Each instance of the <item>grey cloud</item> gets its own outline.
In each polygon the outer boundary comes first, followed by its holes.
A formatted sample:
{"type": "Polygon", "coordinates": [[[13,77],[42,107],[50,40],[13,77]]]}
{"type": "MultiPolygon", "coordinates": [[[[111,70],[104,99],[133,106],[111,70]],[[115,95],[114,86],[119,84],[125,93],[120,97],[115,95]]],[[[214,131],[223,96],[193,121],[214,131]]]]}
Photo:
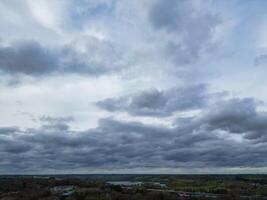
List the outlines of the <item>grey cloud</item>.
{"type": "Polygon", "coordinates": [[[72,116],[64,117],[56,117],[46,116],[42,116],[38,119],[42,122],[51,123],[53,124],[58,123],[67,123],[75,120],[72,116]]]}
{"type": "MultiPolygon", "coordinates": [[[[267,150],[266,146],[245,141],[241,143],[227,138],[224,139],[216,135],[217,129],[208,131],[197,129],[197,125],[191,129],[186,128],[186,123],[181,123],[183,125],[172,128],[162,126],[146,125],[139,122],[128,122],[118,121],[111,118],[101,119],[97,128],[83,131],[74,131],[70,129],[64,130],[45,126],[35,129],[29,129],[22,133],[18,133],[9,138],[0,137],[1,144],[6,144],[1,146],[0,150],[1,160],[0,164],[1,168],[1,172],[4,172],[6,163],[10,164],[21,172],[30,171],[37,171],[41,169],[54,170],[63,170],[84,168],[129,168],[127,169],[142,167],[169,167],[173,168],[182,167],[237,167],[252,166],[256,167],[263,166],[267,164],[266,156],[267,150]]],[[[57,127],[56,123],[50,125],[57,127]]]]}
{"type": "Polygon", "coordinates": [[[256,111],[256,104],[254,99],[250,98],[245,98],[247,99],[232,99],[225,101],[219,103],[214,106],[208,112],[204,117],[204,121],[208,121],[208,124],[214,129],[219,129],[219,128],[228,130],[235,133],[242,133],[248,129],[249,123],[256,120],[251,120],[258,117],[258,115],[256,111]]]}
{"type": "Polygon", "coordinates": [[[31,150],[32,147],[29,145],[21,143],[19,143],[16,141],[10,141],[6,140],[8,141],[3,141],[5,142],[1,144],[1,152],[4,152],[14,154],[20,154],[28,151],[31,150]]]}
{"type": "Polygon", "coordinates": [[[113,0],[97,0],[99,1],[93,0],[79,0],[75,2],[74,2],[70,0],[69,3],[69,14],[67,22],[68,22],[68,26],[72,25],[71,26],[79,29],[79,28],[83,27],[86,21],[90,21],[93,18],[100,18],[104,16],[110,16],[114,5],[115,4],[113,0]]]}
{"type": "MultiPolygon", "coordinates": [[[[21,172],[36,171],[43,169],[52,170],[70,170],[84,168],[103,168],[107,169],[122,168],[162,168],[215,167],[263,167],[267,165],[266,155],[267,151],[266,123],[267,117],[266,113],[257,110],[258,101],[252,98],[233,98],[206,105],[198,115],[189,118],[178,118],[171,127],[164,126],[148,125],[138,122],[132,122],[120,121],[109,118],[99,120],[98,127],[89,130],[77,131],[72,130],[70,124],[74,119],[70,117],[54,117],[44,116],[40,118],[41,123],[40,127],[23,130],[15,127],[1,127],[0,132],[0,154],[1,158],[0,167],[2,173],[11,170],[6,167],[11,164],[14,169],[21,172]],[[230,134],[239,134],[244,138],[240,142],[232,138],[230,134]],[[221,135],[223,130],[225,137],[221,135]]],[[[163,98],[160,102],[152,103],[151,109],[166,105],[168,101],[163,98]]],[[[137,105],[146,106],[151,105],[145,101],[140,100],[138,95],[137,105]]],[[[155,96],[160,99],[166,91],[157,91],[155,96]]],[[[200,93],[210,97],[202,88],[200,93]]]]}
{"type": "Polygon", "coordinates": [[[251,99],[233,99],[226,103],[220,108],[225,111],[216,113],[212,120],[210,120],[209,124],[214,127],[223,129],[228,130],[233,133],[245,133],[245,137],[249,139],[262,139],[266,140],[267,126],[266,124],[267,120],[267,113],[263,112],[256,111],[256,104],[255,100],[251,99]]]}
{"type": "Polygon", "coordinates": [[[21,134],[24,131],[19,130],[18,128],[14,129],[10,128],[12,129],[7,130],[7,128],[1,128],[1,130],[5,130],[5,134],[3,135],[0,134],[0,153],[14,154],[18,154],[26,152],[30,150],[31,149],[31,145],[29,145],[24,141],[18,140],[17,136],[21,134]]]}
{"type": "Polygon", "coordinates": [[[113,112],[114,111],[122,111],[127,112],[132,115],[155,116],[168,116],[172,115],[176,111],[182,111],[199,109],[205,107],[209,100],[218,95],[222,95],[223,94],[210,94],[208,93],[205,85],[201,84],[199,85],[189,86],[181,88],[174,88],[169,90],[161,91],[156,89],[146,90],[142,92],[136,94],[123,97],[119,98],[113,98],[107,99],[97,102],[96,106],[97,105],[103,109],[113,112]]]}
{"type": "Polygon", "coordinates": [[[71,73],[73,74],[90,75],[94,76],[109,73],[115,70],[121,70],[125,63],[121,52],[115,48],[111,42],[105,41],[101,41],[93,37],[82,38],[85,49],[82,54],[76,50],[75,44],[71,44],[55,48],[50,48],[42,45],[35,41],[26,41],[14,43],[8,47],[0,46],[0,71],[3,73],[15,75],[19,74],[21,75],[40,76],[58,74],[67,74],[71,73]]]}
{"type": "MultiPolygon", "coordinates": [[[[267,118],[267,113],[265,112],[257,111],[257,106],[259,102],[252,98],[248,98],[240,99],[238,98],[228,99],[229,100],[220,101],[205,110],[198,116],[194,118],[187,119],[187,121],[182,120],[183,128],[187,128],[185,130],[199,129],[203,129],[209,132],[216,130],[221,130],[226,131],[230,133],[237,134],[243,134],[245,138],[259,142],[267,142],[267,124],[266,126],[267,118]]],[[[178,125],[180,121],[178,118],[178,125]]]]}
{"type": "Polygon", "coordinates": [[[254,59],[254,65],[258,66],[261,65],[266,64],[267,62],[267,54],[263,54],[258,56],[254,59]]]}
{"type": "Polygon", "coordinates": [[[186,64],[194,62],[199,56],[201,52],[208,50],[211,47],[215,45],[212,40],[215,28],[220,24],[220,19],[218,15],[209,9],[210,4],[206,1],[183,0],[179,1],[173,0],[168,1],[160,0],[156,0],[152,6],[149,13],[149,18],[152,25],[156,30],[162,31],[166,34],[165,38],[170,38],[165,41],[165,46],[167,55],[173,57],[176,62],[180,64],[186,64]],[[195,5],[198,3],[198,6],[195,5]]]}
{"type": "Polygon", "coordinates": [[[25,43],[19,43],[14,46],[10,47],[0,47],[0,68],[3,72],[12,73],[19,73],[35,75],[38,74],[48,73],[53,71],[53,69],[57,68],[58,62],[56,55],[50,51],[46,49],[36,42],[29,42],[25,43]]]}
{"type": "Polygon", "coordinates": [[[59,130],[63,130],[61,131],[68,130],[69,128],[69,127],[68,123],[73,121],[76,120],[72,117],[71,116],[67,117],[53,117],[47,116],[43,116],[38,119],[42,122],[42,126],[48,128],[59,130]]]}
{"type": "Polygon", "coordinates": [[[19,131],[19,128],[17,127],[1,127],[0,130],[0,135],[6,135],[13,134],[19,131]]]}

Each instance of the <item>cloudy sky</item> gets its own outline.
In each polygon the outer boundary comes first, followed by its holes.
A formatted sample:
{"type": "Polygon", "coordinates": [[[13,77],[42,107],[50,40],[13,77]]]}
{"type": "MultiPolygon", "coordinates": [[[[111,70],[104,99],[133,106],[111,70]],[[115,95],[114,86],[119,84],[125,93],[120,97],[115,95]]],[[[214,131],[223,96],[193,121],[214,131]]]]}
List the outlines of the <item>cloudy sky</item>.
{"type": "Polygon", "coordinates": [[[267,0],[234,0],[228,1],[210,0],[33,0],[0,0],[0,174],[59,173],[267,173],[267,91],[267,17],[266,12],[267,0]]]}

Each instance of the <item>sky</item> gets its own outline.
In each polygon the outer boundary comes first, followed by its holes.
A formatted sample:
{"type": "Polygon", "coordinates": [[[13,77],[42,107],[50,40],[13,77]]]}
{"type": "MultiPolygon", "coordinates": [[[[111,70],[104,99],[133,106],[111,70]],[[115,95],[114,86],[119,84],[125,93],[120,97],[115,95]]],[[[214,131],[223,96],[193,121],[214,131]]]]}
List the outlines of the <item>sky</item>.
{"type": "Polygon", "coordinates": [[[0,174],[130,173],[175,173],[179,174],[196,173],[267,173],[267,92],[267,17],[266,12],[267,0],[231,0],[227,1],[211,0],[82,0],[0,0],[0,174]]]}

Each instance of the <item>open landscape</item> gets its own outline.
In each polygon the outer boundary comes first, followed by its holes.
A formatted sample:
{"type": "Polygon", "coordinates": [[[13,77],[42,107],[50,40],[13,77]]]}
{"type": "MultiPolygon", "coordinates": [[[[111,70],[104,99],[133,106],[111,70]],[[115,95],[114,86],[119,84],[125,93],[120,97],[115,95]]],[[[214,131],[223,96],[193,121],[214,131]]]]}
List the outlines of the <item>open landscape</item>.
{"type": "Polygon", "coordinates": [[[224,200],[222,199],[249,200],[256,200],[267,199],[267,175],[63,175],[51,176],[2,176],[0,180],[0,200],[59,200],[63,199],[70,200],[155,200],[186,200],[195,199],[193,200],[215,199],[224,200]]]}

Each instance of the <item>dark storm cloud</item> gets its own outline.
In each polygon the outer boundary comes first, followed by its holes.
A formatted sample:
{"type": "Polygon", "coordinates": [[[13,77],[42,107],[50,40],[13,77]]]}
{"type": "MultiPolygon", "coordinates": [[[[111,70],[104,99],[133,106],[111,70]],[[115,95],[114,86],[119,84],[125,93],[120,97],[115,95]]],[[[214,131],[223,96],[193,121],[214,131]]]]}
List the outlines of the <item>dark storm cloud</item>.
{"type": "Polygon", "coordinates": [[[222,95],[224,93],[212,94],[207,93],[206,86],[202,84],[198,85],[179,88],[174,88],[169,90],[161,91],[156,89],[152,89],[141,92],[136,94],[114,99],[111,98],[100,101],[96,104],[101,108],[112,112],[116,111],[120,111],[127,112],[132,115],[155,116],[168,116],[172,115],[176,111],[185,111],[199,109],[204,107],[208,102],[211,98],[222,95]]]}
{"type": "MultiPolygon", "coordinates": [[[[7,163],[22,172],[33,171],[37,171],[41,169],[54,170],[60,170],[103,167],[107,169],[112,168],[129,168],[127,169],[142,167],[169,167],[173,168],[182,167],[257,167],[266,166],[267,162],[266,158],[267,148],[262,141],[247,140],[242,142],[238,142],[228,137],[221,137],[220,134],[221,129],[228,131],[232,130],[232,123],[219,116],[236,116],[229,118],[234,119],[235,123],[240,123],[237,119],[245,114],[243,108],[249,108],[254,105],[250,100],[245,99],[243,100],[230,100],[226,103],[222,110],[215,111],[215,114],[201,114],[198,118],[178,119],[174,127],[170,127],[151,125],[146,125],[139,122],[127,122],[119,121],[109,118],[100,120],[97,128],[83,131],[74,131],[69,128],[65,129],[58,128],[58,124],[64,124],[64,122],[59,120],[51,121],[50,126],[41,126],[36,129],[28,129],[24,131],[18,131],[14,134],[0,137],[1,173],[6,170],[7,163]],[[221,123],[221,121],[228,121],[222,125],[216,125],[221,123]],[[233,110],[232,114],[224,114],[231,113],[230,106],[233,110]],[[241,107],[237,106],[241,101],[241,107]]],[[[67,121],[64,125],[68,126],[67,121]]],[[[254,121],[259,120],[255,118],[254,121]]]]}
{"type": "Polygon", "coordinates": [[[243,99],[232,99],[225,101],[219,103],[212,108],[211,108],[209,112],[202,117],[201,123],[207,123],[210,129],[220,129],[228,131],[232,133],[244,133],[247,139],[257,139],[262,140],[260,139],[266,140],[267,128],[267,113],[258,111],[256,109],[258,102],[251,98],[247,98],[243,99]]]}
{"type": "Polygon", "coordinates": [[[29,42],[25,43],[19,43],[11,47],[0,47],[0,68],[3,72],[12,73],[19,73],[35,75],[48,73],[52,71],[58,67],[58,59],[56,55],[50,51],[46,49],[36,42],[29,42]]]}
{"type": "Polygon", "coordinates": [[[186,64],[193,62],[198,58],[200,53],[208,49],[213,45],[214,45],[212,40],[215,28],[220,24],[220,19],[217,14],[213,13],[209,8],[209,3],[203,1],[183,0],[179,1],[173,0],[166,1],[162,0],[156,0],[152,6],[149,13],[149,18],[151,23],[155,29],[165,32],[166,38],[171,37],[166,42],[165,46],[167,55],[173,57],[177,63],[186,64]]]}
{"type": "Polygon", "coordinates": [[[1,154],[5,153],[10,154],[18,154],[29,151],[31,149],[31,145],[26,144],[26,142],[20,140],[16,137],[20,134],[24,132],[19,129],[20,128],[14,127],[4,127],[0,128],[0,152],[1,154]]]}
{"type": "Polygon", "coordinates": [[[0,135],[7,135],[15,133],[20,130],[19,129],[18,127],[0,127],[0,135]]]}
{"type": "Polygon", "coordinates": [[[267,113],[263,112],[257,111],[257,106],[259,102],[252,98],[248,98],[240,99],[238,98],[228,99],[229,100],[220,101],[209,107],[203,110],[201,114],[195,117],[190,118],[186,119],[177,119],[176,125],[186,132],[193,131],[204,130],[208,132],[217,131],[224,131],[228,133],[237,134],[242,134],[245,138],[258,143],[267,141],[267,124],[266,126],[267,118],[267,113]]]}
{"type": "Polygon", "coordinates": [[[86,37],[83,42],[86,48],[83,53],[79,52],[75,49],[74,44],[67,45],[62,47],[54,48],[50,48],[42,45],[35,41],[26,41],[14,43],[10,46],[4,47],[5,46],[0,47],[0,72],[8,74],[16,75],[18,74],[34,76],[41,76],[45,75],[70,73],[88,75],[97,75],[104,74],[121,69],[121,63],[122,57],[112,44],[106,41],[99,41],[98,39],[91,37],[86,37]]]}

